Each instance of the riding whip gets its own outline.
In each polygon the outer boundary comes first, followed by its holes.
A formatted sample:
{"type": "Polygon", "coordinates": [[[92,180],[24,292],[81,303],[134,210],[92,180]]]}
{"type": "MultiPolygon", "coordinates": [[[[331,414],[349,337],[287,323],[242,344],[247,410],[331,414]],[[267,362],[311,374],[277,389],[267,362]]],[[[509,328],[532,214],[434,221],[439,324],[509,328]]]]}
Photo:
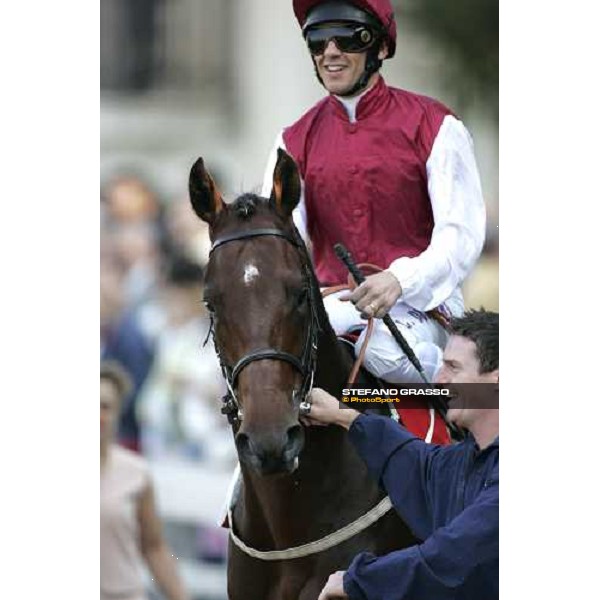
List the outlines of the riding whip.
{"type": "MultiPolygon", "coordinates": [[[[425,384],[431,388],[435,387],[428,379],[419,360],[390,315],[386,314],[382,320],[389,330],[393,337],[416,370],[425,384]]],[[[365,277],[353,259],[349,251],[340,243],[334,244],[334,250],[339,259],[344,263],[358,285],[365,281],[365,277]]],[[[429,398],[434,409],[440,416],[446,425],[456,438],[460,439],[464,438],[463,432],[447,419],[446,414],[447,408],[441,399],[435,396],[429,398]]]]}

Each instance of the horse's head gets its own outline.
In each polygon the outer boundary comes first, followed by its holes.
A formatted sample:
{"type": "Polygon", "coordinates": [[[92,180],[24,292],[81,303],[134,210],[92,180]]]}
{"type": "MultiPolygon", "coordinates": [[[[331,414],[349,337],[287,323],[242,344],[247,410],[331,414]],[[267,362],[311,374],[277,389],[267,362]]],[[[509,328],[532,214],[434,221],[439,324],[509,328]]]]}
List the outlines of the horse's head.
{"type": "Polygon", "coordinates": [[[273,191],[269,199],[246,193],[230,204],[226,204],[200,157],[190,172],[190,197],[195,213],[209,224],[212,247],[205,280],[205,302],[213,317],[215,345],[228,381],[230,406],[240,415],[234,424],[235,440],[240,460],[263,474],[293,471],[304,443],[304,433],[299,421],[299,407],[312,383],[316,357],[316,317],[314,299],[316,287],[310,271],[308,255],[290,217],[300,198],[300,178],[293,158],[280,150],[274,172],[273,191]]]}

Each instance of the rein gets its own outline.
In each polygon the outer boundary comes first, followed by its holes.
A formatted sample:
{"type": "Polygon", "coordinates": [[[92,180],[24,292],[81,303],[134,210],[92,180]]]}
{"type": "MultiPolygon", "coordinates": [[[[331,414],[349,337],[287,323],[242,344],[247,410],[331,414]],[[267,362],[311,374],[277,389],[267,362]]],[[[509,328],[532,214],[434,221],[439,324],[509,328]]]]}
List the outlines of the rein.
{"type": "MultiPolygon", "coordinates": [[[[351,388],[355,381],[359,371],[364,361],[364,357],[371,337],[374,325],[374,318],[370,316],[367,320],[367,330],[365,336],[364,342],[358,356],[357,356],[353,367],[348,378],[347,386],[351,388]]],[[[353,290],[358,286],[350,273],[346,284],[341,284],[329,287],[322,291],[323,298],[341,291],[353,290]]],[[[379,272],[383,269],[369,263],[358,264],[359,268],[367,268],[373,270],[373,272],[379,272]]]]}

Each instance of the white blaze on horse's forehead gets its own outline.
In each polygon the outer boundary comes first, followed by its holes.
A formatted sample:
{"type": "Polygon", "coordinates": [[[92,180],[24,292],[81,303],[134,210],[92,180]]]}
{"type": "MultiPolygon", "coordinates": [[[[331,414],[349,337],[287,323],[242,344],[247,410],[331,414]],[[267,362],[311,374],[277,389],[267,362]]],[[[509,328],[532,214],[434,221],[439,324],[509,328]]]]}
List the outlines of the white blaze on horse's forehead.
{"type": "Polygon", "coordinates": [[[251,263],[247,263],[244,268],[244,277],[243,275],[244,282],[247,286],[251,285],[254,281],[259,275],[258,267],[251,263]]]}

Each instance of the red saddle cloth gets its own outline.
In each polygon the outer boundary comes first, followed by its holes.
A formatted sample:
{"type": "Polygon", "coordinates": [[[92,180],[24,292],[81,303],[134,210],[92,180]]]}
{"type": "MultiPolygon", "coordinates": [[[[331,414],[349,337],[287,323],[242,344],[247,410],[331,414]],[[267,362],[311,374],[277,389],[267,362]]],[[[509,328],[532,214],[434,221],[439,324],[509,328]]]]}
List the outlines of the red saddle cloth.
{"type": "MultiPolygon", "coordinates": [[[[425,439],[431,423],[431,410],[426,401],[419,398],[408,398],[402,400],[402,406],[395,407],[402,423],[411,433],[424,440],[425,439]]],[[[434,428],[431,443],[445,445],[449,444],[451,441],[449,433],[443,419],[436,413],[434,413],[434,428]]]]}
{"type": "MultiPolygon", "coordinates": [[[[403,398],[401,405],[396,405],[394,408],[398,414],[401,422],[409,431],[421,439],[425,440],[431,424],[431,409],[426,399],[416,398],[403,398]]],[[[443,420],[438,414],[434,412],[434,428],[432,437],[430,443],[445,445],[450,444],[451,440],[448,430],[443,420]]],[[[341,340],[353,346],[356,342],[361,332],[360,330],[351,331],[339,336],[341,340]]]]}

